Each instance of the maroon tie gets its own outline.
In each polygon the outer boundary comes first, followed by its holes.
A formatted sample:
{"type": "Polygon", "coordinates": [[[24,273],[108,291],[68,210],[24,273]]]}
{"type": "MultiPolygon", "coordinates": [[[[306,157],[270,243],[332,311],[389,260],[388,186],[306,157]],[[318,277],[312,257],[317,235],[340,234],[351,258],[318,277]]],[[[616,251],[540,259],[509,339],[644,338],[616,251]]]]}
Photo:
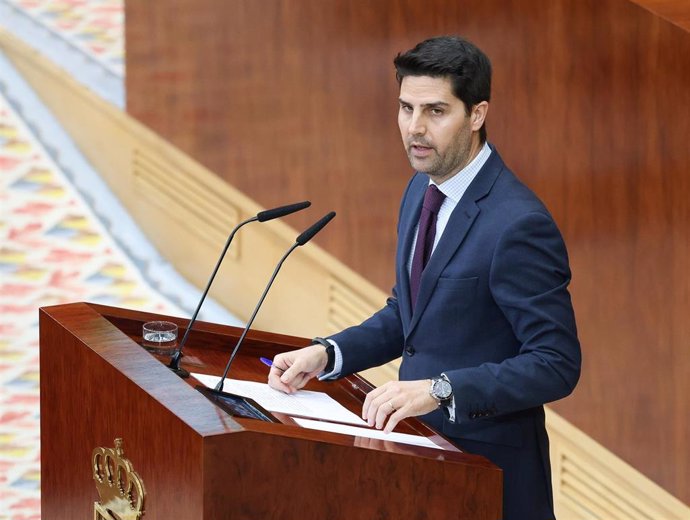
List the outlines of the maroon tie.
{"type": "Polygon", "coordinates": [[[445,196],[434,184],[430,184],[427,189],[425,195],[420,216],[419,225],[414,254],[411,267],[410,282],[411,301],[413,312],[415,307],[419,289],[422,273],[430,257],[434,242],[436,227],[437,216],[445,196]]]}

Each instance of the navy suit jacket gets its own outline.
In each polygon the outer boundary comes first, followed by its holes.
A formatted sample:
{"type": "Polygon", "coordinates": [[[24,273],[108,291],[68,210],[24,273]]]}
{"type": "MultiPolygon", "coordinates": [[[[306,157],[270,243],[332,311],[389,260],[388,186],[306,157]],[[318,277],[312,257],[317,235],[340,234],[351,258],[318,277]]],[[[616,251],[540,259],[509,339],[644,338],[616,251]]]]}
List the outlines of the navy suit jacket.
{"type": "Polygon", "coordinates": [[[409,182],[400,207],[396,261],[396,284],[386,306],[362,324],[332,336],[343,353],[342,376],[379,365],[401,356],[400,380],[421,380],[445,373],[452,383],[456,409],[455,423],[448,421],[439,409],[421,418],[450,438],[462,449],[485,456],[504,470],[504,520],[553,519],[548,440],[544,424],[543,404],[566,396],[574,389],[580,374],[581,355],[568,286],[571,277],[565,245],[554,220],[539,199],[507,168],[494,148],[490,156],[455,208],[422,276],[417,304],[412,312],[407,264],[429,177],[418,173],[409,182]]]}

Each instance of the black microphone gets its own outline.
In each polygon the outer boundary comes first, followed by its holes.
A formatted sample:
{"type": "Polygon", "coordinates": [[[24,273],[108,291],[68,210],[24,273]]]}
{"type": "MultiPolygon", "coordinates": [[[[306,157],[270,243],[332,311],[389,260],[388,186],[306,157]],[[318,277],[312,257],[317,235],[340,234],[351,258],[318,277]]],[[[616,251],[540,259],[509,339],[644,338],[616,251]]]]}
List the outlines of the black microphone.
{"type": "Polygon", "coordinates": [[[223,386],[231,365],[263,302],[282,265],[286,259],[292,252],[296,248],[304,245],[310,240],[334,218],[336,214],[335,212],[330,212],[298,236],[293,244],[283,256],[278,263],[245,328],[232,352],[223,374],[214,391],[220,393],[223,391],[223,386]]]}
{"type": "Polygon", "coordinates": [[[262,211],[255,216],[248,219],[238,224],[229,235],[221,254],[211,275],[190,321],[187,327],[184,335],[178,347],[173,354],[170,363],[168,367],[183,378],[189,377],[189,372],[179,366],[182,355],[182,351],[187,340],[190,332],[197,318],[198,314],[225,255],[233,239],[236,232],[244,225],[254,221],[263,222],[288,215],[309,207],[311,204],[310,200],[262,211]]]}

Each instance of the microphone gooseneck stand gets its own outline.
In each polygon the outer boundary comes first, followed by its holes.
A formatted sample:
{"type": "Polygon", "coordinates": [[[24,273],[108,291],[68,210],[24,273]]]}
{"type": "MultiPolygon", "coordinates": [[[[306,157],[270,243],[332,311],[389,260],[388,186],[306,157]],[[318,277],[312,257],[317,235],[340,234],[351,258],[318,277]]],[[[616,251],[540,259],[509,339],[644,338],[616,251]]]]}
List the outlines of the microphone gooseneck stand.
{"type": "Polygon", "coordinates": [[[312,204],[308,201],[302,202],[263,211],[254,216],[239,223],[231,232],[220,255],[196,308],[179,345],[173,354],[170,362],[168,366],[171,370],[181,377],[186,378],[190,375],[188,371],[180,366],[180,362],[182,357],[182,352],[200,310],[229,247],[235,235],[240,228],[249,223],[257,221],[263,222],[291,214],[306,208],[312,204]]]}
{"type": "Polygon", "coordinates": [[[280,269],[287,258],[296,248],[305,244],[310,240],[336,216],[335,212],[330,212],[297,237],[294,243],[280,259],[239,339],[234,348],[221,378],[214,389],[198,386],[197,389],[223,409],[232,415],[236,415],[255,418],[266,421],[275,421],[272,415],[256,403],[252,399],[224,392],[223,387],[231,366],[248,332],[280,269]]]}

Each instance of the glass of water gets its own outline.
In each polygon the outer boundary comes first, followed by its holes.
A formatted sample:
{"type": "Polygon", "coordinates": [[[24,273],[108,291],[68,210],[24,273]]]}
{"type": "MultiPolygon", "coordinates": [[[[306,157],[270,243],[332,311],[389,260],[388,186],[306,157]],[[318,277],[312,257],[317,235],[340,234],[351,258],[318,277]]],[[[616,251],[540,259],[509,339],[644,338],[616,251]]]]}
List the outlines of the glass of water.
{"type": "Polygon", "coordinates": [[[178,331],[178,326],[174,323],[166,321],[152,321],[144,324],[142,332],[143,347],[153,353],[165,355],[172,355],[177,345],[178,331]]]}

